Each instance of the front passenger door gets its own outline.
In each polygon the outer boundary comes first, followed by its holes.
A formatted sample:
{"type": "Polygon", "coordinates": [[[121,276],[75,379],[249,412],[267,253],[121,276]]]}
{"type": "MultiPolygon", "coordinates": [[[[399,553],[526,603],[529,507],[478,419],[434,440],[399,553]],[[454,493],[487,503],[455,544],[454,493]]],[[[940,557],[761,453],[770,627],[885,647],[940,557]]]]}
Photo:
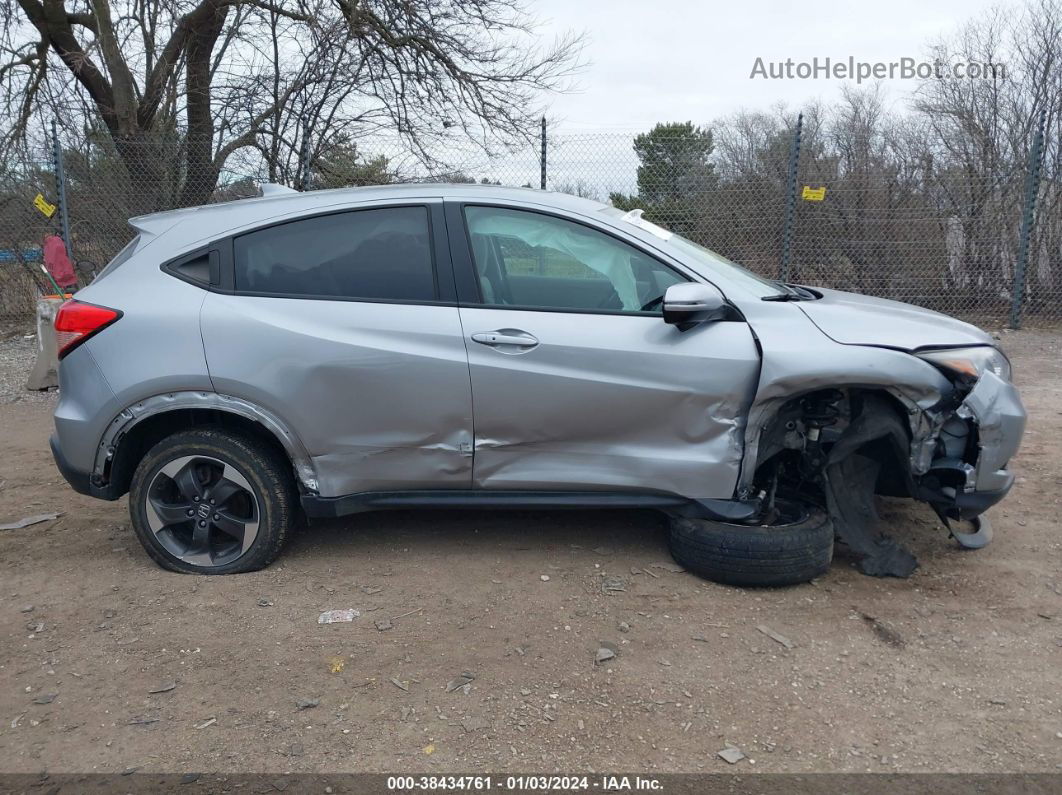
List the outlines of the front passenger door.
{"type": "Polygon", "coordinates": [[[745,414],[758,376],[758,353],[750,330],[744,322],[717,322],[682,333],[662,321],[660,306],[665,288],[690,277],[610,233],[578,220],[514,207],[447,204],[447,224],[458,278],[461,320],[469,359],[474,404],[474,486],[489,489],[532,490],[589,490],[664,492],[696,498],[731,498],[737,481],[745,414]]]}

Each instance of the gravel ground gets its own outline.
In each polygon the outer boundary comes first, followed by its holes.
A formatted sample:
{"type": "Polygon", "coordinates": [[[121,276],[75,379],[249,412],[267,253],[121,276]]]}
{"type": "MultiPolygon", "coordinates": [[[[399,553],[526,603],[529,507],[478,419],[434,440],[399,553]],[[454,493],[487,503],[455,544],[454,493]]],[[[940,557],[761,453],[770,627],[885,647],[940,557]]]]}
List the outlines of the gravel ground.
{"type": "Polygon", "coordinates": [[[129,528],[126,502],[104,503],[76,495],[61,481],[47,452],[52,396],[20,393],[33,345],[19,336],[0,342],[0,422],[5,454],[0,463],[0,522],[52,510],[63,513],[58,520],[0,533],[0,772],[216,771],[220,772],[409,771],[832,771],[1056,771],[1062,764],[1062,575],[1058,528],[1062,410],[1062,333],[1031,331],[1003,335],[1031,414],[1014,493],[991,514],[997,540],[979,553],[958,550],[926,506],[891,501],[882,507],[894,535],[918,555],[921,566],[910,580],[864,578],[843,557],[816,583],[765,592],[722,587],[681,572],[668,560],[663,519],[653,513],[378,513],[323,523],[298,534],[277,564],[259,573],[221,578],[167,574],[148,561],[129,528]],[[318,613],[337,607],[361,611],[351,623],[318,625],[318,613]],[[716,754],[731,744],[746,756],[732,767],[716,754]],[[615,659],[595,665],[595,652],[605,642],[617,650],[615,659]]]}
{"type": "Polygon", "coordinates": [[[0,335],[0,406],[18,402],[53,407],[58,394],[55,390],[41,391],[27,391],[25,387],[26,379],[36,359],[37,351],[36,337],[30,329],[18,329],[0,335]]]}

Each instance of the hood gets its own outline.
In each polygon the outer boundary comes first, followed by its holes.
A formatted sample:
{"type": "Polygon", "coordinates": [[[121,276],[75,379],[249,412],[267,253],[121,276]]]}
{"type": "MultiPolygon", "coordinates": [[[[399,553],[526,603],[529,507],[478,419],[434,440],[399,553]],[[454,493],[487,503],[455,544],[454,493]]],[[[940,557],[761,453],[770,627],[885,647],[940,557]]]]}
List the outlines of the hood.
{"type": "Polygon", "coordinates": [[[910,351],[921,348],[993,345],[993,340],[986,333],[974,326],[941,313],[896,301],[816,287],[815,291],[822,294],[823,298],[813,301],[803,301],[794,304],[827,336],[840,344],[878,346],[910,351]]]}

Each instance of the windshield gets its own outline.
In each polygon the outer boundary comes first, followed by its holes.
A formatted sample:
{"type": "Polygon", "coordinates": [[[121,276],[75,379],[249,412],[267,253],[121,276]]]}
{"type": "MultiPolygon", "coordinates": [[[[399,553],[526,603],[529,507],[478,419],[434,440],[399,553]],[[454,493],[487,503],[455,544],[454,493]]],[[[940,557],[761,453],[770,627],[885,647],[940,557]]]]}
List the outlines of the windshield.
{"type": "Polygon", "coordinates": [[[772,296],[791,292],[779,282],[761,277],[705,247],[642,218],[641,210],[626,212],[608,206],[604,211],[656,236],[676,248],[682,253],[712,271],[721,273],[730,281],[735,282],[758,297],[772,296]]]}

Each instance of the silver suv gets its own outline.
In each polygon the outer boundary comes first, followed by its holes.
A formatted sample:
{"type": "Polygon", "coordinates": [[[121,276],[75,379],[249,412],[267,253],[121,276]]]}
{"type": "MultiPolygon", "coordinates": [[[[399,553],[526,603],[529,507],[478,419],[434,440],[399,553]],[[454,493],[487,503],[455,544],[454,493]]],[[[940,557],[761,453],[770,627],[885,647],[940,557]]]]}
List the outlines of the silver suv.
{"type": "Polygon", "coordinates": [[[269,564],[300,519],[388,508],[655,508],[669,513],[672,553],[687,567],[714,579],[744,585],[799,583],[827,569],[838,536],[868,574],[908,575],[916,563],[909,553],[880,533],[874,494],[910,496],[931,504],[943,521],[974,520],[954,533],[964,546],[982,546],[991,534],[979,515],[1007,493],[1013,479],[1006,466],[1019,445],[1026,418],[1005,357],[984,332],[954,319],[902,303],[766,280],[632,213],[561,194],[485,186],[408,185],[303,193],[268,187],[261,198],[145,216],[130,221],[137,237],[57,315],[61,388],[51,445],[58,467],[76,491],[112,501],[128,492],[133,527],[150,556],[167,569],[199,573],[243,573],[269,564]]]}

